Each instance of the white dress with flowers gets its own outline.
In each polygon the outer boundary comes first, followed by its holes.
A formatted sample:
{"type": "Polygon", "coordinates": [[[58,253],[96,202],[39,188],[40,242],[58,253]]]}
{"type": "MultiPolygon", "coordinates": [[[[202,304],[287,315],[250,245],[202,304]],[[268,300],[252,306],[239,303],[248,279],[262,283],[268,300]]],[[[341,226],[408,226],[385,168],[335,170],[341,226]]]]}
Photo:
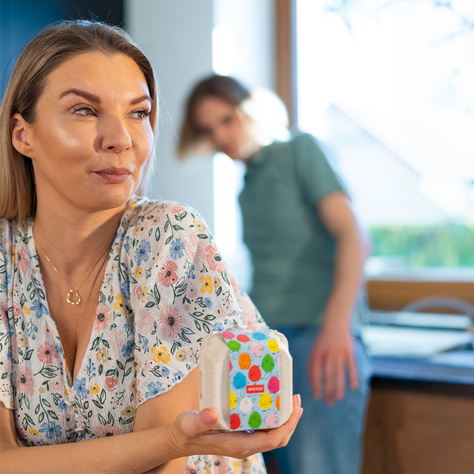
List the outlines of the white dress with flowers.
{"type": "MultiPolygon", "coordinates": [[[[197,213],[189,207],[175,203],[133,199],[123,216],[109,255],[89,345],[76,379],[72,380],[65,361],[62,345],[55,323],[51,317],[32,232],[32,220],[21,223],[0,218],[0,401],[8,408],[13,409],[18,437],[27,446],[67,443],[132,432],[136,409],[143,402],[167,391],[182,380],[198,363],[201,338],[211,331],[220,330],[235,324],[253,329],[266,326],[247,296],[230,277],[210,234],[197,213]]],[[[196,456],[189,459],[187,473],[266,473],[260,454],[243,461],[214,456],[196,456]]]]}

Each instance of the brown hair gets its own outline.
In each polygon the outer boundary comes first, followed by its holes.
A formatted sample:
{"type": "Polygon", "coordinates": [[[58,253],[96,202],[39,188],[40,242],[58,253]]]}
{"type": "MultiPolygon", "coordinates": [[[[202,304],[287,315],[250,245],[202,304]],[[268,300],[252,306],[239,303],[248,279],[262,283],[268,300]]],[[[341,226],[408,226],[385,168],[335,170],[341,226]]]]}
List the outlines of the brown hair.
{"type": "Polygon", "coordinates": [[[220,99],[237,108],[241,107],[242,103],[250,98],[251,94],[249,90],[234,78],[228,76],[212,75],[201,80],[195,85],[187,99],[185,109],[180,135],[180,140],[178,146],[178,154],[182,158],[188,154],[198,143],[201,137],[201,133],[195,122],[194,116],[196,107],[202,99],[211,97],[220,99]]]}
{"type": "Polygon", "coordinates": [[[0,217],[22,220],[34,216],[36,207],[36,191],[32,161],[18,152],[12,145],[10,119],[17,112],[29,123],[34,123],[36,119],[36,105],[45,87],[49,74],[67,60],[78,54],[95,51],[111,54],[122,53],[134,60],[144,75],[153,102],[150,119],[153,129],[155,129],[157,118],[156,88],[153,68],[145,55],[122,29],[98,22],[80,20],[76,21],[64,21],[50,25],[31,40],[25,48],[16,63],[0,107],[0,191],[0,217]]]}

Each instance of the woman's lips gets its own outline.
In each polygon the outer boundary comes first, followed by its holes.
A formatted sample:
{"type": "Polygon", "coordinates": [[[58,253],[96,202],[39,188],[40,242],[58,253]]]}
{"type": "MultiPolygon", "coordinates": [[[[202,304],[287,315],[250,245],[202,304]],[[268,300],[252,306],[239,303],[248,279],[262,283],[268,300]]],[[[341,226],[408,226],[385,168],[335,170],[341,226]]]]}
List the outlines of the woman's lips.
{"type": "Polygon", "coordinates": [[[95,173],[105,180],[111,183],[122,183],[129,179],[132,174],[131,171],[125,168],[108,168],[95,172],[95,173]]]}

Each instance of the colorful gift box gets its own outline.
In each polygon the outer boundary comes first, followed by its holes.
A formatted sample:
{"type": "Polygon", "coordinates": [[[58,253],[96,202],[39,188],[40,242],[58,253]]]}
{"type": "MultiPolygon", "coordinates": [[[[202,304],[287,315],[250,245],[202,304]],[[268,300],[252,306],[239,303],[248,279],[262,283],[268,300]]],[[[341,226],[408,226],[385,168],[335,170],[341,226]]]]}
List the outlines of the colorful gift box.
{"type": "Polygon", "coordinates": [[[250,331],[238,329],[230,329],[223,332],[214,332],[204,338],[201,345],[200,368],[200,409],[211,407],[218,412],[218,422],[216,429],[232,431],[240,431],[275,428],[286,422],[292,411],[292,359],[288,349],[288,343],[285,337],[277,331],[271,329],[250,331]]]}

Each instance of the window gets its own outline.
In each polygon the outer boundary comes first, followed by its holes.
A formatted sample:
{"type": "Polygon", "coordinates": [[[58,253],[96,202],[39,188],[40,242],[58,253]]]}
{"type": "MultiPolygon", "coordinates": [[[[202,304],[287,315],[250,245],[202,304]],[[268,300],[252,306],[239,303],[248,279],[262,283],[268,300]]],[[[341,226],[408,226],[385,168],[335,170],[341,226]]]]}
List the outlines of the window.
{"type": "Polygon", "coordinates": [[[419,274],[432,277],[438,273],[445,279],[459,278],[472,281],[474,274],[474,143],[473,137],[474,123],[474,4],[469,0],[296,0],[297,78],[297,125],[327,142],[335,150],[336,166],[348,185],[358,217],[373,237],[373,255],[366,266],[369,277],[392,275],[405,278],[419,274]]]}

